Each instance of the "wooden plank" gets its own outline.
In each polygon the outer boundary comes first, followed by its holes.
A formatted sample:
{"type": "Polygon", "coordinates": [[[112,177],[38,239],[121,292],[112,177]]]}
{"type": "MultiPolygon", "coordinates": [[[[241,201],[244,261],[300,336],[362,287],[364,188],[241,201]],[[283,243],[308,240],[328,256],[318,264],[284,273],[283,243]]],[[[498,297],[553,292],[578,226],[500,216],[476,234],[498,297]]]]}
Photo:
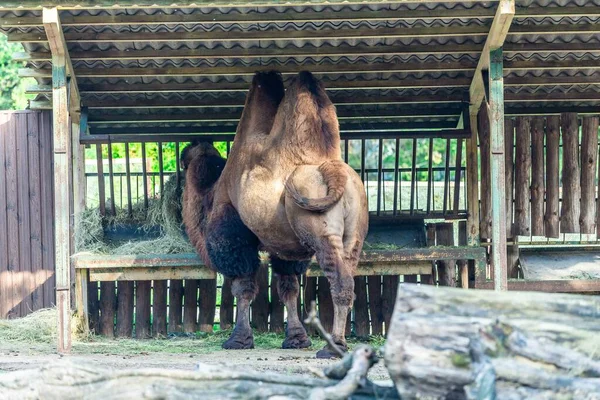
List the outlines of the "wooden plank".
{"type": "Polygon", "coordinates": [[[560,116],[548,116],[546,124],[546,200],[545,223],[545,233],[548,238],[558,238],[560,235],[559,226],[560,222],[559,215],[559,159],[560,125],[560,116]]]}
{"type": "Polygon", "coordinates": [[[183,325],[184,332],[189,333],[196,332],[197,328],[197,303],[198,279],[185,279],[184,296],[183,325]]]}
{"type": "Polygon", "coordinates": [[[563,142],[562,200],[560,224],[561,233],[580,233],[579,219],[580,215],[580,199],[581,189],[580,185],[579,146],[579,127],[577,114],[573,113],[563,113],[561,116],[562,144],[563,142]]]}
{"type": "Polygon", "coordinates": [[[151,281],[136,281],[136,294],[135,327],[135,337],[138,339],[145,339],[151,336],[150,322],[151,316],[151,281]]]}
{"type": "Polygon", "coordinates": [[[223,283],[221,290],[220,319],[220,329],[223,330],[229,329],[233,326],[234,318],[234,298],[232,294],[231,287],[231,280],[225,277],[223,283]]]}
{"type": "Polygon", "coordinates": [[[368,288],[368,296],[369,308],[371,323],[372,335],[383,335],[383,321],[384,323],[382,308],[382,277],[377,275],[367,276],[368,288]]]}
{"type": "Polygon", "coordinates": [[[99,298],[99,293],[98,282],[90,282],[88,277],[88,308],[89,328],[93,333],[98,334],[100,333],[100,318],[99,313],[100,309],[99,298]]]}
{"type": "Polygon", "coordinates": [[[116,332],[116,336],[119,337],[131,338],[133,331],[134,305],[134,281],[119,281],[117,284],[117,311],[116,332]]]}
{"type": "Polygon", "coordinates": [[[503,73],[503,58],[502,47],[490,50],[489,89],[490,87],[489,109],[491,140],[490,150],[491,154],[491,194],[492,202],[491,206],[493,226],[492,224],[492,232],[491,262],[494,272],[495,290],[507,290],[506,282],[507,278],[506,229],[505,176],[504,133],[504,96],[503,73]]]}
{"type": "Polygon", "coordinates": [[[354,283],[355,299],[353,307],[354,307],[354,332],[357,337],[361,338],[365,338],[369,336],[370,332],[367,291],[366,278],[360,276],[354,278],[354,283]]]}
{"type": "Polygon", "coordinates": [[[396,275],[387,275],[382,278],[383,280],[381,306],[385,327],[385,335],[389,334],[391,316],[394,308],[396,295],[399,282],[399,277],[396,275]]]}
{"type": "MultiPolygon", "coordinates": [[[[469,264],[467,260],[458,260],[457,263],[460,280],[460,286],[464,289],[469,289],[469,264]]],[[[458,234],[458,246],[467,246],[467,233],[466,229],[467,225],[466,221],[459,221],[458,234]]]]}
{"type": "Polygon", "coordinates": [[[153,298],[152,315],[152,333],[153,337],[161,337],[163,338],[167,336],[167,298],[168,294],[167,289],[167,280],[153,280],[153,293],[152,300],[153,298]]]}
{"type": "Polygon", "coordinates": [[[326,277],[319,277],[317,281],[317,290],[318,308],[319,318],[324,328],[327,332],[331,332],[333,325],[333,302],[331,296],[330,285],[326,277]]]}
{"type": "Polygon", "coordinates": [[[518,117],[516,120],[516,136],[515,165],[519,167],[515,169],[515,203],[514,207],[515,229],[515,234],[520,235],[529,236],[531,232],[530,227],[529,177],[529,172],[531,168],[531,158],[530,145],[531,141],[530,118],[526,117],[518,117]]]}
{"type": "MultiPolygon", "coordinates": [[[[394,184],[393,188],[394,192],[393,197],[393,216],[397,216],[399,207],[401,210],[401,205],[398,198],[399,192],[400,179],[399,170],[399,150],[400,142],[399,138],[396,138],[395,143],[394,171],[394,184]]],[[[348,140],[345,141],[348,143],[348,140]]]]}
{"type": "MultiPolygon", "coordinates": [[[[355,29],[349,28],[283,31],[277,30],[263,30],[239,32],[232,32],[220,30],[215,30],[204,32],[189,31],[177,32],[127,32],[127,36],[120,32],[67,32],[64,36],[67,43],[112,43],[141,41],[146,42],[170,42],[174,41],[207,42],[217,41],[232,42],[243,40],[295,40],[306,39],[317,40],[335,38],[335,39],[372,38],[380,39],[385,38],[412,38],[440,36],[444,37],[463,36],[486,36],[488,32],[488,27],[475,25],[471,26],[390,28],[359,28],[355,29]]],[[[31,43],[47,42],[46,34],[36,32],[17,32],[9,32],[8,40],[12,42],[31,43]]],[[[526,32],[532,33],[539,32],[540,28],[536,26],[529,26],[522,29],[526,32]]],[[[568,31],[569,27],[564,26],[560,31],[568,31]]],[[[579,27],[579,31],[584,30],[584,27],[579,27]]],[[[76,68],[75,73],[80,77],[76,68]]]]}
{"type": "Polygon", "coordinates": [[[169,305],[168,328],[168,333],[178,333],[183,331],[182,313],[183,305],[183,280],[169,280],[169,305]]]}
{"type": "Polygon", "coordinates": [[[504,124],[505,128],[505,172],[506,180],[505,178],[506,202],[506,224],[507,228],[506,230],[508,238],[513,238],[514,227],[513,226],[513,207],[514,185],[514,148],[515,144],[514,140],[515,134],[514,135],[515,126],[513,118],[505,118],[504,124]]]}
{"type": "Polygon", "coordinates": [[[531,130],[532,173],[531,174],[531,234],[534,236],[544,236],[544,196],[545,192],[544,177],[544,117],[533,117],[530,124],[531,130]]]}
{"type": "Polygon", "coordinates": [[[100,287],[100,334],[110,338],[114,337],[116,303],[115,282],[101,282],[100,287]]]}
{"type": "Polygon", "coordinates": [[[270,292],[270,321],[269,328],[270,332],[274,332],[279,333],[284,332],[284,306],[279,295],[277,288],[279,277],[276,273],[272,273],[271,277],[270,292]]]}
{"type": "Polygon", "coordinates": [[[256,279],[258,288],[258,292],[254,300],[251,305],[251,321],[253,328],[260,332],[268,332],[269,301],[268,295],[269,293],[268,282],[269,270],[263,263],[258,271],[256,279]]]}
{"type": "Polygon", "coordinates": [[[41,180],[41,188],[40,192],[42,221],[41,220],[42,240],[42,261],[44,270],[53,272],[44,285],[44,307],[50,307],[56,304],[55,297],[55,289],[54,233],[53,229],[54,225],[54,193],[53,178],[54,174],[52,158],[53,138],[51,116],[50,112],[46,111],[41,113],[40,124],[40,166],[42,175],[41,180]]]}
{"type": "Polygon", "coordinates": [[[487,106],[485,105],[479,110],[478,121],[478,129],[480,150],[481,170],[481,193],[480,228],[479,230],[481,239],[491,239],[492,235],[492,207],[491,184],[491,161],[490,157],[491,153],[490,144],[490,120],[487,106]]]}
{"type": "Polygon", "coordinates": [[[596,198],[596,176],[598,152],[599,117],[587,116],[583,118],[582,127],[581,160],[581,215],[580,219],[581,223],[581,233],[588,234],[596,233],[596,206],[595,202],[596,198]]]}
{"type": "Polygon", "coordinates": [[[75,300],[78,322],[80,325],[83,335],[89,335],[88,296],[88,270],[75,270],[75,288],[76,292],[75,296],[75,300]]]}
{"type": "Polygon", "coordinates": [[[7,240],[8,254],[8,258],[7,269],[10,273],[9,282],[12,282],[10,288],[10,307],[9,312],[12,317],[19,317],[23,316],[20,304],[22,299],[21,287],[16,279],[15,273],[20,272],[20,253],[18,211],[18,172],[17,149],[17,125],[15,116],[10,116],[8,120],[7,129],[5,132],[5,148],[6,198],[7,228],[8,236],[7,240]]]}
{"type": "Polygon", "coordinates": [[[199,305],[198,328],[202,332],[212,333],[214,324],[216,304],[217,286],[216,279],[203,279],[199,281],[199,305]]]}
{"type": "Polygon", "coordinates": [[[376,214],[379,216],[381,213],[382,194],[383,174],[383,139],[380,138],[378,141],[378,147],[377,170],[377,195],[376,214]]]}
{"type": "MultiPolygon", "coordinates": [[[[444,160],[445,164],[444,171],[444,180],[443,203],[443,213],[445,216],[448,212],[448,207],[450,188],[450,152],[451,148],[449,139],[446,139],[446,146],[444,160]]],[[[415,161],[416,164],[416,160],[415,161]]]]}
{"type": "MultiPolygon", "coordinates": [[[[42,257],[42,226],[41,191],[40,147],[40,119],[41,115],[38,113],[27,113],[28,168],[29,172],[29,186],[28,190],[29,202],[30,237],[31,263],[31,270],[33,274],[32,309],[34,311],[44,308],[44,287],[45,280],[40,273],[44,268],[42,257]]],[[[0,196],[2,196],[2,190],[0,190],[0,196]]],[[[0,241],[2,235],[0,232],[0,241]]]]}
{"type": "Polygon", "coordinates": [[[430,138],[428,144],[428,172],[427,177],[428,175],[427,190],[427,206],[426,211],[428,215],[431,211],[431,207],[433,198],[433,138],[430,138]]]}
{"type": "Polygon", "coordinates": [[[4,112],[0,112],[0,290],[0,319],[8,318],[10,309],[12,308],[12,274],[9,269],[8,256],[8,239],[7,212],[6,157],[6,140],[9,133],[8,126],[8,122],[11,114],[4,112]]]}
{"type": "Polygon", "coordinates": [[[415,210],[416,193],[415,193],[417,173],[416,170],[416,165],[417,161],[416,157],[417,153],[417,140],[413,138],[412,145],[411,171],[410,195],[410,214],[413,215],[415,210]]]}
{"type": "MultiPolygon", "coordinates": [[[[456,287],[456,260],[442,260],[438,262],[438,281],[440,286],[445,286],[456,287]]],[[[454,237],[454,228],[453,223],[436,223],[436,244],[443,246],[455,246],[454,237]]]]}
{"type": "Polygon", "coordinates": [[[20,291],[21,291],[20,302],[20,315],[24,316],[30,313],[33,307],[33,300],[31,294],[35,287],[35,281],[32,275],[31,253],[30,248],[31,241],[29,185],[28,141],[28,137],[29,129],[27,123],[27,115],[24,113],[15,113],[13,117],[16,122],[16,130],[14,133],[16,136],[16,167],[18,172],[17,179],[17,206],[18,230],[14,232],[18,239],[19,262],[18,269],[22,276],[20,291]]]}
{"type": "Polygon", "coordinates": [[[125,167],[126,171],[127,193],[127,203],[128,215],[132,218],[132,192],[131,188],[132,184],[131,184],[130,161],[130,154],[129,143],[126,142],[124,145],[125,147],[125,167]]]}

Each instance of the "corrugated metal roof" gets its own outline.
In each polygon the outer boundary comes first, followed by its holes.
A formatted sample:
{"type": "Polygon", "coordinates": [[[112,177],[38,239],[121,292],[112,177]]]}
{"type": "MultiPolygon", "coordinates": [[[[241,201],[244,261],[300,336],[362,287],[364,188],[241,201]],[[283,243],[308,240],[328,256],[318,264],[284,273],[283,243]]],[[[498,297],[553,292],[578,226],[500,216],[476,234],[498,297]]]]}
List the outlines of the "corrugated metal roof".
{"type": "MultiPolygon", "coordinates": [[[[411,120],[436,123],[457,119],[462,106],[459,101],[468,99],[468,88],[498,2],[411,2],[294,5],[148,8],[72,9],[62,11],[63,28],[82,94],[83,105],[90,107],[90,118],[113,115],[112,123],[125,116],[179,114],[178,108],[196,110],[199,120],[210,117],[211,112],[238,112],[255,69],[270,68],[293,72],[302,70],[317,71],[335,101],[354,97],[371,104],[340,106],[377,120],[406,106],[389,100],[406,98],[420,110],[450,110],[457,114],[411,120]],[[254,32],[269,33],[274,39],[249,39],[254,32]],[[318,32],[320,39],[309,38],[311,32],[318,32]],[[227,37],[210,38],[225,32],[227,37]]],[[[505,44],[505,83],[507,111],[539,113],[540,109],[581,107],[586,113],[600,108],[600,0],[517,0],[517,13],[505,44]]],[[[48,99],[49,46],[34,37],[44,35],[42,27],[34,23],[42,17],[39,10],[0,11],[0,24],[15,18],[29,21],[27,26],[2,28],[10,36],[23,34],[25,48],[33,57],[26,67],[46,75],[38,78],[40,94],[38,100],[48,99]]],[[[175,126],[192,125],[192,120],[175,126]]]]}

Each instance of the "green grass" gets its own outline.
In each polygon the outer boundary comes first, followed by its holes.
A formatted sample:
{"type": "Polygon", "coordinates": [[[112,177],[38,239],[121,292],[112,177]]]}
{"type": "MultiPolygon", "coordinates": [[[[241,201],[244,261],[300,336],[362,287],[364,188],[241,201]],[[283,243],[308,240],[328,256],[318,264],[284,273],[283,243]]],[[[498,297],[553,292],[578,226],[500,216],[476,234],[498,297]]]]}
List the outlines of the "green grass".
{"type": "MultiPolygon", "coordinates": [[[[221,344],[231,335],[231,330],[217,331],[211,334],[199,332],[194,334],[158,339],[139,340],[135,339],[110,339],[102,336],[92,335],[85,337],[78,335],[74,326],[73,354],[93,354],[134,355],[155,353],[180,354],[204,354],[222,351],[221,344]]],[[[56,309],[44,309],[33,313],[24,318],[12,320],[0,320],[0,350],[15,350],[48,354],[55,352],[57,325],[57,316],[56,309]]],[[[255,349],[280,349],[285,336],[283,333],[264,333],[254,332],[255,349]]],[[[385,339],[380,336],[373,336],[366,340],[359,340],[355,338],[349,338],[348,343],[350,350],[358,344],[367,342],[377,349],[384,345],[385,339]]],[[[307,350],[316,351],[325,345],[325,340],[312,336],[312,346],[307,350]]]]}

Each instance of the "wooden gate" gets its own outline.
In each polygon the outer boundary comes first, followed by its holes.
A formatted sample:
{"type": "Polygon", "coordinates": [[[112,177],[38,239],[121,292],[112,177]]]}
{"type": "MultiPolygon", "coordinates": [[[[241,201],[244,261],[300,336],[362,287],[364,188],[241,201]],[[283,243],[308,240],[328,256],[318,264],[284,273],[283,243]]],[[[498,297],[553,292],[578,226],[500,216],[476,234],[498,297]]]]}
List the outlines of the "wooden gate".
{"type": "Polygon", "coordinates": [[[33,311],[53,305],[55,300],[54,287],[54,257],[52,163],[52,131],[50,113],[35,111],[1,111],[0,116],[0,318],[22,317],[33,311]]]}

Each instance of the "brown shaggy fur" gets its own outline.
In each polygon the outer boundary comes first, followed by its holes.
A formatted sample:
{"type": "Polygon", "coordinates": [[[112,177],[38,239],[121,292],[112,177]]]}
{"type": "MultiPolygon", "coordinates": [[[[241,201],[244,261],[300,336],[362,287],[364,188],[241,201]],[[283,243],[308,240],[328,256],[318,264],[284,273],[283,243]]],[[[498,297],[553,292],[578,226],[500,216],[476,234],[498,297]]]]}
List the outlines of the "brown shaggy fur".
{"type": "MultiPolygon", "coordinates": [[[[184,202],[184,219],[188,232],[197,225],[205,236],[194,243],[199,252],[218,271],[239,281],[239,286],[249,285],[255,273],[258,248],[268,251],[280,270],[301,274],[297,267],[284,265],[309,260],[314,254],[330,283],[334,307],[333,339],[341,346],[345,346],[344,334],[346,317],[354,298],[354,275],[368,226],[367,200],[363,184],[354,170],[341,161],[339,126],[334,107],[321,85],[311,74],[303,72],[296,77],[283,96],[281,78],[276,74],[256,74],[237,131],[234,145],[220,178],[208,190],[205,186],[187,189],[190,181],[202,186],[212,179],[200,179],[189,174],[212,174],[218,163],[207,148],[191,149],[186,158],[193,156],[185,175],[190,177],[185,189],[191,191],[184,202]],[[191,169],[195,162],[209,167],[191,169]],[[195,158],[211,158],[211,164],[195,158]],[[202,211],[185,210],[198,206],[202,211]]],[[[281,281],[286,283],[284,292],[288,309],[288,337],[285,342],[292,347],[306,347],[306,335],[294,307],[298,292],[295,280],[285,276],[281,281]]],[[[242,305],[235,331],[224,347],[231,348],[248,348],[251,336],[246,307],[253,297],[250,287],[244,298],[238,297],[238,304],[242,305]]],[[[327,358],[331,353],[327,348],[317,354],[327,358]]]]}

